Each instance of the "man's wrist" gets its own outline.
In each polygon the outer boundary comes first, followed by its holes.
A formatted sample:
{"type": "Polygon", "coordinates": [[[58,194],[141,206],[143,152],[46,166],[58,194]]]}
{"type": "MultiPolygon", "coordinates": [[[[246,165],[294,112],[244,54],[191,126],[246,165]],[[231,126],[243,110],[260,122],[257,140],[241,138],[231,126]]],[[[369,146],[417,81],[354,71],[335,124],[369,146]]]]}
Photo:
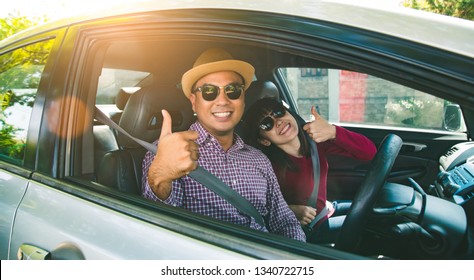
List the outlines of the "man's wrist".
{"type": "Polygon", "coordinates": [[[162,200],[164,200],[168,198],[171,192],[172,182],[172,180],[169,180],[163,179],[159,176],[152,176],[148,175],[148,184],[151,189],[156,196],[162,200]]]}

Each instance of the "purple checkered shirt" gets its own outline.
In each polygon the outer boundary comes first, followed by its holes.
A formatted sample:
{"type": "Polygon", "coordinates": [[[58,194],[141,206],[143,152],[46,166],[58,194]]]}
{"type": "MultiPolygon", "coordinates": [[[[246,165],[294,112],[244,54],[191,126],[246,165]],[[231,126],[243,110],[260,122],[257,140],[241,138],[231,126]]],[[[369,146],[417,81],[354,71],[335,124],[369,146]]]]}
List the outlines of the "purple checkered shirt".
{"type": "MultiPolygon", "coordinates": [[[[198,164],[216,176],[252,203],[264,219],[267,227],[263,229],[254,219],[241,213],[233,206],[212,191],[188,176],[172,181],[172,191],[169,197],[162,202],[175,206],[184,208],[193,212],[213,217],[222,220],[264,231],[267,231],[302,241],[306,240],[305,235],[293,212],[289,208],[282,195],[274,172],[269,160],[261,151],[245,144],[239,136],[235,135],[234,143],[228,151],[224,151],[218,141],[203,128],[199,122],[195,122],[189,129],[199,132],[199,136],[196,142],[199,146],[199,156],[198,164]]],[[[154,157],[149,151],[145,156],[143,163],[143,172],[142,191],[144,197],[156,201],[161,201],[153,192],[148,184],[148,170],[154,157]]]]}

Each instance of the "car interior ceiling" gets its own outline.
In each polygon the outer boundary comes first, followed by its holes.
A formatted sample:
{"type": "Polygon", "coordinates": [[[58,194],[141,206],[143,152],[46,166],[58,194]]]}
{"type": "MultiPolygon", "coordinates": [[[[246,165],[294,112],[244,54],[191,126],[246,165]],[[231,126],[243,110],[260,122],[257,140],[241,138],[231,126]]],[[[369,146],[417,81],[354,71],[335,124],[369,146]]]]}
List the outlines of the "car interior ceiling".
{"type": "Polygon", "coordinates": [[[190,42],[173,40],[174,41],[116,42],[109,45],[104,62],[104,67],[122,69],[130,69],[144,71],[152,73],[159,73],[158,79],[164,82],[179,82],[181,75],[192,66],[194,61],[202,51],[212,47],[219,47],[225,49],[234,56],[235,59],[239,59],[250,62],[256,68],[256,75],[259,79],[263,76],[268,79],[271,72],[275,67],[283,65],[290,66],[296,63],[300,66],[303,65],[327,65],[327,63],[319,62],[312,59],[304,58],[288,53],[284,53],[279,49],[270,47],[266,45],[249,45],[244,42],[222,43],[213,43],[209,41],[194,41],[190,42]]]}

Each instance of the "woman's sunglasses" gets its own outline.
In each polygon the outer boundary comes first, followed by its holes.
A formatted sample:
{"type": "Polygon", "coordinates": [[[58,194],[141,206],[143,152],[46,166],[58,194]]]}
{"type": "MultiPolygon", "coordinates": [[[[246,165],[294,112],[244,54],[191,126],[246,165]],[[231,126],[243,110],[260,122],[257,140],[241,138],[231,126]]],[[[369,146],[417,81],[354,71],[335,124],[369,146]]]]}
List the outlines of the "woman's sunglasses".
{"type": "Polygon", "coordinates": [[[285,108],[281,105],[279,105],[274,107],[270,115],[266,117],[260,122],[259,127],[261,129],[265,131],[270,131],[274,126],[274,119],[276,118],[280,118],[284,116],[286,112],[285,108]]]}
{"type": "Polygon", "coordinates": [[[214,85],[210,84],[206,84],[200,87],[196,88],[193,92],[194,93],[198,91],[202,93],[202,96],[204,100],[208,101],[212,101],[216,99],[220,92],[220,89],[224,89],[224,93],[226,94],[229,99],[234,100],[238,99],[240,97],[243,90],[243,85],[238,83],[232,83],[225,86],[221,86],[221,87],[214,85]]]}

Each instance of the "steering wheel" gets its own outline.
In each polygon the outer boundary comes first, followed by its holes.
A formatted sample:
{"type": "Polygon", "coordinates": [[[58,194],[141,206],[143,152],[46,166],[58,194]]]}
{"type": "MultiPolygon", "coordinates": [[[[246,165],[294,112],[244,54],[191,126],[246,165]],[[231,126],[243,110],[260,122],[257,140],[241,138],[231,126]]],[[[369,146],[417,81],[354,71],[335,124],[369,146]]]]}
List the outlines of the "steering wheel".
{"type": "Polygon", "coordinates": [[[365,178],[357,192],[337,238],[335,246],[338,249],[351,252],[354,252],[357,247],[359,239],[364,229],[375,204],[379,192],[384,185],[397,156],[402,146],[403,142],[401,138],[394,134],[388,134],[383,140],[374,158],[371,163],[371,166],[365,178]]]}

